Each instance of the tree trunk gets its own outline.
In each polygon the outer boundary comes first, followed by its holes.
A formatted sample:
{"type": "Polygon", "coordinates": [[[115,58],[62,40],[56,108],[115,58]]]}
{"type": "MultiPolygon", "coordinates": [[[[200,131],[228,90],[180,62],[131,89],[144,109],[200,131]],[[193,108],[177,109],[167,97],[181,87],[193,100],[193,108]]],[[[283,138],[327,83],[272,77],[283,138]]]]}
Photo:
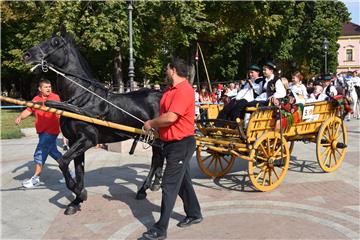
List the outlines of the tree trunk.
{"type": "Polygon", "coordinates": [[[124,92],[123,74],[122,65],[122,57],[120,51],[117,56],[114,57],[114,61],[113,78],[113,91],[116,92],[120,92],[120,93],[124,92]]]}

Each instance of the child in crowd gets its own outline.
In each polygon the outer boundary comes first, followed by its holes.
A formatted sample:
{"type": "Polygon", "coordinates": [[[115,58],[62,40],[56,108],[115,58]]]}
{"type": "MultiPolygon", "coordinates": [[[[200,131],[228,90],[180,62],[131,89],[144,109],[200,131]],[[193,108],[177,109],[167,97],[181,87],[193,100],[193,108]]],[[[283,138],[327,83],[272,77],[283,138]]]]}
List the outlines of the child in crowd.
{"type": "Polygon", "coordinates": [[[305,103],[306,99],[308,98],[308,94],[307,90],[305,86],[302,82],[303,78],[303,75],[298,71],[297,71],[292,74],[292,81],[294,81],[290,84],[290,88],[294,94],[297,103],[305,103]]]}
{"type": "Polygon", "coordinates": [[[326,100],[327,96],[327,95],[323,93],[323,88],[320,82],[315,82],[314,85],[314,89],[313,93],[311,93],[309,98],[307,100],[306,98],[306,103],[308,103],[322,101],[326,100]]]}

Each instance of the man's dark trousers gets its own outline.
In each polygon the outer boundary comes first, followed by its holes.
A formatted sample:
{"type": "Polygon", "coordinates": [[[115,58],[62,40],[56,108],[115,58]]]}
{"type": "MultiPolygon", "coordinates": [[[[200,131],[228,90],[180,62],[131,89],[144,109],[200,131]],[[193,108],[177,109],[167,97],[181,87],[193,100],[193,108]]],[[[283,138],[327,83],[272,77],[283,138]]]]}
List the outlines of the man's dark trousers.
{"type": "Polygon", "coordinates": [[[164,234],[167,230],[170,218],[176,201],[177,195],[179,195],[183,201],[185,214],[189,217],[199,218],[202,217],[200,206],[191,181],[189,164],[196,147],[194,136],[190,136],[178,141],[165,142],[164,147],[164,152],[166,160],[166,166],[162,181],[162,191],[161,214],[159,221],[154,226],[164,234]]]}

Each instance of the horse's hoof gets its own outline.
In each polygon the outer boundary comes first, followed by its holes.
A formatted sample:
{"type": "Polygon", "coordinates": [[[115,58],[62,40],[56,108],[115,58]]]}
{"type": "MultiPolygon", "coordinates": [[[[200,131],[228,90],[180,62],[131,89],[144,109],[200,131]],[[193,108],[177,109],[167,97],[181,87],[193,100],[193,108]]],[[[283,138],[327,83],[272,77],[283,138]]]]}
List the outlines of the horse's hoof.
{"type": "Polygon", "coordinates": [[[79,196],[79,198],[80,198],[82,202],[87,200],[87,190],[84,188],[81,192],[79,196]]]}
{"type": "Polygon", "coordinates": [[[144,192],[145,193],[139,192],[136,194],[136,199],[138,200],[142,200],[146,198],[147,194],[144,192]]]}
{"type": "Polygon", "coordinates": [[[76,213],[76,212],[81,210],[80,208],[80,204],[77,205],[71,204],[70,205],[69,204],[64,212],[65,215],[72,215],[76,213]]]}
{"type": "Polygon", "coordinates": [[[150,188],[151,191],[158,191],[160,189],[161,185],[159,184],[153,184],[150,188]]]}

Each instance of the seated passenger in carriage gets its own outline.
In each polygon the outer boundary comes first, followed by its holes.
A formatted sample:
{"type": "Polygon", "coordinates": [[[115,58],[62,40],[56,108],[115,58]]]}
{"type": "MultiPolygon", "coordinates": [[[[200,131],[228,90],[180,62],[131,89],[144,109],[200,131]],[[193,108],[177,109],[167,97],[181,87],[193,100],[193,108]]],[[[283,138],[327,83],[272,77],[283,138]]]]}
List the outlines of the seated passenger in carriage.
{"type": "Polygon", "coordinates": [[[236,102],[236,107],[233,107],[229,113],[225,114],[219,113],[218,119],[225,119],[235,121],[237,118],[244,119],[247,107],[264,106],[268,105],[270,103],[278,104],[280,99],[284,98],[286,95],[286,90],[283,83],[278,76],[275,76],[276,65],[271,61],[267,61],[263,66],[263,73],[264,77],[254,82],[259,85],[261,90],[260,95],[256,97],[254,101],[249,101],[245,99],[242,99],[236,102]]]}
{"type": "Polygon", "coordinates": [[[307,100],[306,98],[306,103],[318,102],[319,101],[325,101],[327,99],[327,95],[323,93],[323,88],[321,83],[317,81],[315,82],[314,83],[314,89],[313,94],[312,92],[307,100]]]}
{"type": "Polygon", "coordinates": [[[261,69],[258,65],[254,64],[250,66],[249,66],[247,70],[248,70],[248,79],[246,79],[242,85],[241,84],[240,90],[237,94],[234,99],[232,99],[229,103],[225,105],[223,110],[219,113],[218,119],[231,120],[230,115],[233,110],[237,107],[237,104],[241,104],[242,101],[250,102],[254,100],[262,91],[261,86],[257,83],[260,83],[263,79],[260,75],[261,69]]]}
{"type": "Polygon", "coordinates": [[[295,71],[292,75],[292,82],[289,87],[291,87],[290,88],[294,94],[297,103],[305,103],[306,99],[308,98],[308,94],[307,90],[305,86],[302,82],[303,78],[303,76],[299,71],[295,71]]]}
{"type": "Polygon", "coordinates": [[[322,82],[323,89],[323,93],[329,97],[330,98],[338,95],[338,93],[335,87],[335,86],[332,85],[332,76],[329,74],[325,74],[322,78],[323,84],[322,82]]]}

